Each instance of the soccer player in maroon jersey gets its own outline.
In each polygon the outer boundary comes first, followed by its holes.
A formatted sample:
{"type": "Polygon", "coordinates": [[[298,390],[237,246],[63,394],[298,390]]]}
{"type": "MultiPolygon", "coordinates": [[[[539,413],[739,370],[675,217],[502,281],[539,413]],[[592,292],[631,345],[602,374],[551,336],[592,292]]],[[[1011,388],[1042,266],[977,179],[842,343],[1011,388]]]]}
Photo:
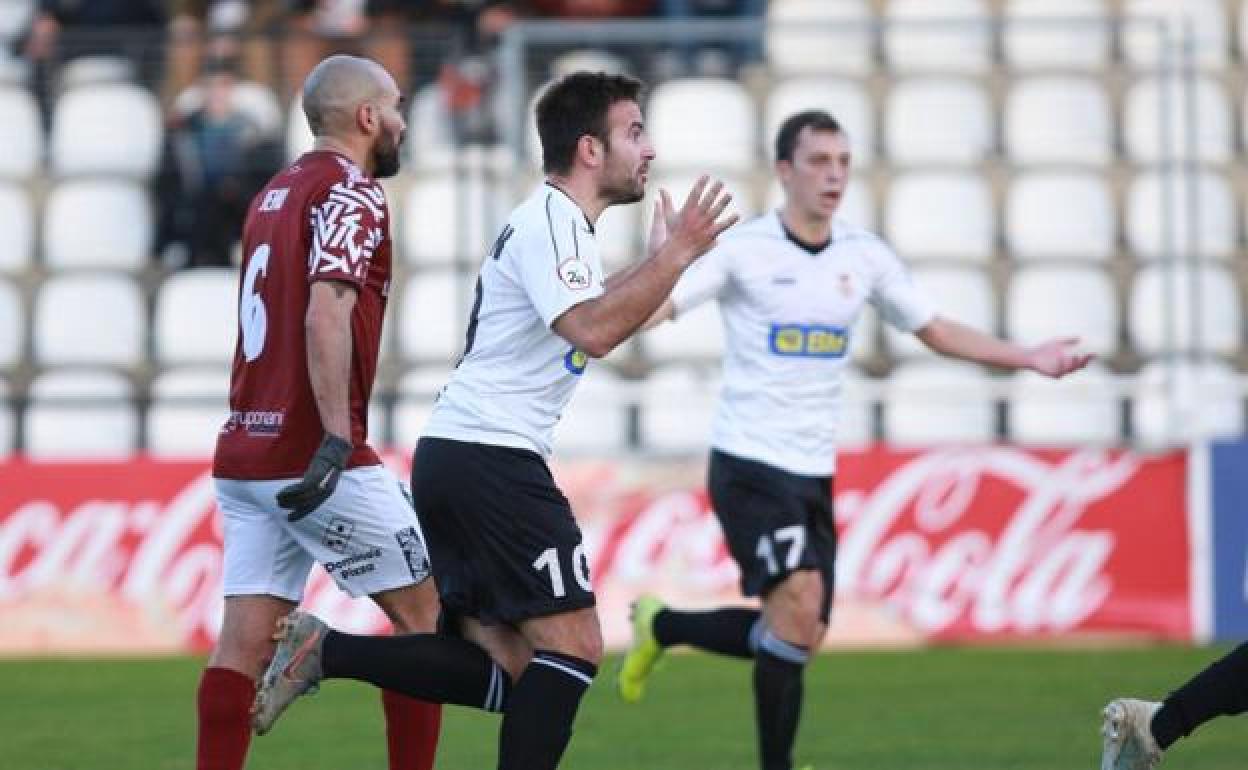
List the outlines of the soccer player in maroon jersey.
{"type": "MultiPolygon", "coordinates": [[[[370,595],[401,634],[434,630],[438,607],[423,535],[407,494],[367,443],[367,405],[375,375],[392,262],[389,213],[384,192],[376,180],[396,174],[405,127],[395,80],[379,65],[366,59],[335,55],[321,62],[304,82],[303,107],[316,140],[313,149],[274,177],[252,202],[244,225],[238,335],[231,376],[230,415],[219,435],[212,472],[224,526],[224,623],[198,690],[198,770],[241,770],[248,749],[255,683],[273,652],[272,629],[300,600],[312,563],[318,560],[341,588],[354,596],[370,595]]],[[[441,707],[383,691],[391,770],[432,769],[441,707]]]]}

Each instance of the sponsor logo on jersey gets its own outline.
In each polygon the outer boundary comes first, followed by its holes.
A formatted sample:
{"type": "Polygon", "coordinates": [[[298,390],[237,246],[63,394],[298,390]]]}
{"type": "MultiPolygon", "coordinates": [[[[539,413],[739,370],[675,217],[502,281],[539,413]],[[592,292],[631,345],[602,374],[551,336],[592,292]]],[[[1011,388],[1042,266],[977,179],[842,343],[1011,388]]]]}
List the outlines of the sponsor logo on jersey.
{"type": "Polygon", "coordinates": [[[558,269],[560,280],[570,289],[577,291],[589,289],[593,284],[593,278],[592,271],[588,263],[578,258],[572,258],[559,263],[558,269]]]}
{"type": "Polygon", "coordinates": [[[785,356],[841,359],[847,353],[849,337],[846,328],[815,324],[776,324],[771,325],[769,336],[769,349],[774,355],[785,356]]]}
{"type": "Polygon", "coordinates": [[[575,348],[571,348],[564,357],[564,364],[566,369],[571,373],[578,376],[582,375],[587,366],[589,358],[585,353],[575,348]]]}
{"type": "Polygon", "coordinates": [[[284,411],[271,411],[256,410],[252,411],[233,411],[222,428],[220,433],[228,433],[242,427],[249,436],[270,437],[280,434],[284,421],[284,411]]]}
{"type": "Polygon", "coordinates": [[[267,191],[259,207],[259,212],[274,212],[280,210],[286,199],[289,193],[289,188],[278,188],[267,191]]]}

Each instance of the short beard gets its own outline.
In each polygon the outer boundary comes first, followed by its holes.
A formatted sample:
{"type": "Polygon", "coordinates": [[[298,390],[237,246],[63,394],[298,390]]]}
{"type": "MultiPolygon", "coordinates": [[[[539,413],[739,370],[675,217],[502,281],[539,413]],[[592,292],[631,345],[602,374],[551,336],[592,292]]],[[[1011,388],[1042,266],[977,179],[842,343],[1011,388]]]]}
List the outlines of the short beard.
{"type": "Polygon", "coordinates": [[[645,193],[643,184],[632,184],[630,179],[628,185],[613,185],[605,187],[601,192],[602,197],[608,201],[608,205],[619,205],[636,203],[644,199],[645,193]]]}
{"type": "Polygon", "coordinates": [[[398,145],[392,144],[384,147],[380,142],[374,150],[372,159],[374,168],[373,177],[379,179],[392,177],[397,174],[400,168],[400,157],[398,145]]]}

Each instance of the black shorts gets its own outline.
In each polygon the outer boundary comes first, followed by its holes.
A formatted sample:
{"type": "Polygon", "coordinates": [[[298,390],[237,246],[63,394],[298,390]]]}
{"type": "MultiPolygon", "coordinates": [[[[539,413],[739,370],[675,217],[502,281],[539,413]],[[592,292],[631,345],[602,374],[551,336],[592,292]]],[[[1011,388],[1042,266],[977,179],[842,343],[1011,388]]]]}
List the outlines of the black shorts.
{"type": "Polygon", "coordinates": [[[411,484],[417,512],[425,534],[433,573],[445,611],[478,619],[484,623],[508,623],[595,606],[581,534],[567,499],[558,489],[543,459],[533,451],[427,437],[420,439],[415,451],[411,484]]]}
{"type": "Polygon", "coordinates": [[[796,570],[813,568],[823,575],[824,592],[821,607],[821,619],[826,623],[829,618],[835,578],[836,536],[833,514],[832,477],[816,477],[796,475],[763,463],[712,450],[710,459],[708,487],[712,503],[731,553],[740,568],[742,592],[747,596],[766,596],[772,587],[796,570]]]}

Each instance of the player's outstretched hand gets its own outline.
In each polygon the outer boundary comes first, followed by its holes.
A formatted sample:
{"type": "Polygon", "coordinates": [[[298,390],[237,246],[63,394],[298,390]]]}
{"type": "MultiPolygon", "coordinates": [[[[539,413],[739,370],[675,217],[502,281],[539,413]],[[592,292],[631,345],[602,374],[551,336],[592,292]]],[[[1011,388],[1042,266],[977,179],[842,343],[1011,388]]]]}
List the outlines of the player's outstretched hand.
{"type": "Polygon", "coordinates": [[[711,249],[719,235],[738,221],[738,215],[722,216],[731,200],[731,195],[724,191],[722,182],[716,181],[712,184],[707,176],[703,175],[696,182],[679,211],[673,211],[670,198],[661,194],[660,203],[665,211],[664,221],[668,232],[666,242],[672,246],[677,254],[690,263],[711,249]]]}
{"type": "Polygon", "coordinates": [[[1028,350],[1029,368],[1034,371],[1053,378],[1060,378],[1085,367],[1095,356],[1090,353],[1082,352],[1077,349],[1079,338],[1072,337],[1052,340],[1028,350]]]}
{"type": "Polygon", "coordinates": [[[277,493],[277,502],[282,507],[290,510],[287,516],[289,521],[296,522],[311,513],[331,496],[353,450],[351,442],[327,432],[301,480],[283,488],[277,493]]]}

